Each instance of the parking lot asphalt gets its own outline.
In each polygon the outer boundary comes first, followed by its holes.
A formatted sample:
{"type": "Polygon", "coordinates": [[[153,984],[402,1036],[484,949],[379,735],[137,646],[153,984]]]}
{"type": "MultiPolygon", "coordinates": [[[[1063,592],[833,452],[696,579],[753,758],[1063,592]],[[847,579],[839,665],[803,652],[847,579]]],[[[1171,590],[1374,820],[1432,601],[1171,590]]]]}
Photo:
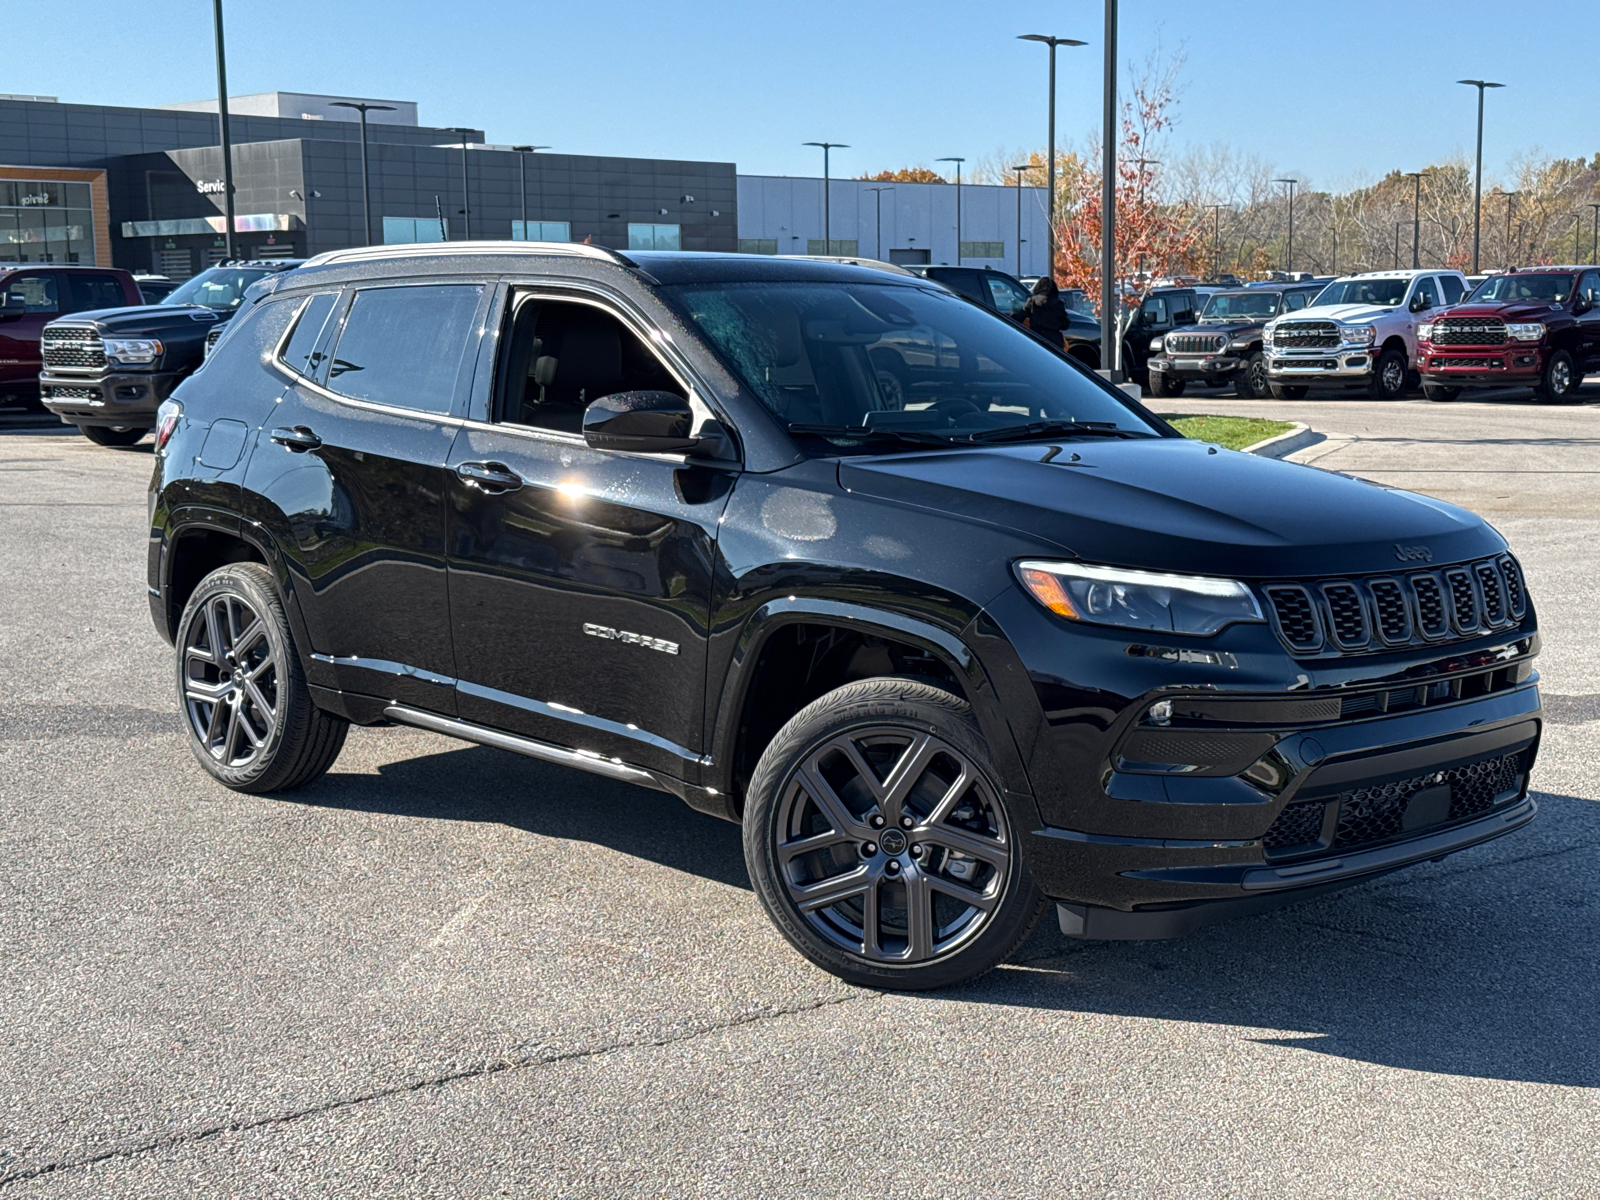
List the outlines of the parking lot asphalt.
{"type": "Polygon", "coordinates": [[[854,990],[808,966],[770,929],[748,887],[736,828],[696,814],[669,797],[409,729],[354,730],[335,771],[314,787],[277,797],[242,797],[213,784],[187,754],[174,715],[171,650],[152,632],[143,593],[148,446],[118,452],[45,431],[0,434],[0,1198],[74,1196],[1590,1196],[1600,1189],[1600,744],[1600,668],[1596,664],[1600,409],[1495,403],[1242,402],[1199,394],[1157,404],[1165,411],[1280,414],[1341,435],[1297,457],[1468,504],[1497,524],[1521,555],[1541,617],[1547,726],[1534,783],[1542,814],[1523,834],[1312,903],[1161,943],[1066,943],[1048,919],[1013,964],[956,991],[914,997],[854,990]]]}

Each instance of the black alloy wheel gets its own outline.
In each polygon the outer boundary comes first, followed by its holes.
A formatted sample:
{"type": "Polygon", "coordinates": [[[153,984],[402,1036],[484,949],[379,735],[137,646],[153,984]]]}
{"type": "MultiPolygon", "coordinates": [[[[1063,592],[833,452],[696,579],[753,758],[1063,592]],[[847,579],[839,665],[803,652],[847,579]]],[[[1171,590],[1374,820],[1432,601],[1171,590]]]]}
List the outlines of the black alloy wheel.
{"type": "Polygon", "coordinates": [[[1151,369],[1148,373],[1149,384],[1147,389],[1155,397],[1175,397],[1183,395],[1186,385],[1186,380],[1173,378],[1167,373],[1151,369]]]}
{"type": "Polygon", "coordinates": [[[177,688],[191,751],[212,776],[234,790],[254,793],[290,790],[320,777],[333,764],[345,740],[349,723],[314,707],[272,575],[263,564],[243,563],[220,568],[204,578],[187,603],[177,631],[177,688]]]}
{"type": "Polygon", "coordinates": [[[1234,379],[1235,396],[1245,399],[1263,398],[1270,392],[1264,355],[1258,351],[1249,355],[1241,366],[1234,379]]]}
{"type": "Polygon", "coordinates": [[[780,931],[810,961],[853,984],[890,989],[923,989],[949,986],[978,976],[1009,956],[1031,931],[1046,905],[1022,863],[1017,832],[970,709],[961,699],[924,682],[886,677],[851,683],[816,700],[788,722],[764,752],[750,783],[744,820],[746,861],[762,904],[780,931]]]}
{"type": "Polygon", "coordinates": [[[113,447],[128,447],[137,444],[148,431],[148,427],[78,426],[80,432],[92,442],[100,446],[113,447]]]}
{"type": "Polygon", "coordinates": [[[1308,385],[1279,384],[1274,382],[1269,384],[1271,394],[1275,399],[1284,400],[1297,400],[1302,399],[1308,394],[1308,385]]]}
{"type": "Polygon", "coordinates": [[[1371,378],[1368,384],[1369,398],[1386,401],[1396,400],[1404,393],[1407,382],[1407,369],[1404,357],[1398,350],[1388,349],[1381,352],[1375,361],[1371,378]]]}
{"type": "Polygon", "coordinates": [[[1423,394],[1428,401],[1447,402],[1456,400],[1462,392],[1462,387],[1435,384],[1424,381],[1422,385],[1423,394]]]}
{"type": "Polygon", "coordinates": [[[1577,390],[1579,381],[1570,353],[1565,350],[1555,350],[1550,354],[1534,391],[1535,397],[1542,403],[1563,403],[1569,401],[1577,390]]]}

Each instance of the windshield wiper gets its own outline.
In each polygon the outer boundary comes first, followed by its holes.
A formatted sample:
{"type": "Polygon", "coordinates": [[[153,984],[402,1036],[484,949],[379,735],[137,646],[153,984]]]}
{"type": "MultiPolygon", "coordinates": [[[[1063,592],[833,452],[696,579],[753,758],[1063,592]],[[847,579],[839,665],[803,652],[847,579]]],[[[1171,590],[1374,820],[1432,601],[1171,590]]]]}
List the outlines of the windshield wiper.
{"type": "Polygon", "coordinates": [[[805,423],[788,423],[788,432],[859,441],[893,441],[913,445],[947,447],[952,444],[949,437],[929,431],[907,430],[879,427],[805,423]]]}
{"type": "Polygon", "coordinates": [[[1151,435],[1122,429],[1110,422],[1040,421],[1027,424],[977,432],[970,435],[970,441],[993,443],[1062,436],[1090,436],[1128,439],[1146,437],[1151,435]]]}

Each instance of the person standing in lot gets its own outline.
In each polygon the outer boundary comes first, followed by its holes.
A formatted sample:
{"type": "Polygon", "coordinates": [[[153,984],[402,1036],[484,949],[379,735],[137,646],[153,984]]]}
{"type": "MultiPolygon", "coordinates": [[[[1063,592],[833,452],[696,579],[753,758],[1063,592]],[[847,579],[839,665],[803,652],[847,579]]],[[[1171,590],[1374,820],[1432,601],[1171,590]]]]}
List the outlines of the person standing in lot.
{"type": "Polygon", "coordinates": [[[1047,276],[1037,281],[1030,297],[1019,314],[1019,318],[1024,326],[1059,344],[1064,344],[1065,333],[1069,326],[1069,315],[1054,280],[1047,276]]]}

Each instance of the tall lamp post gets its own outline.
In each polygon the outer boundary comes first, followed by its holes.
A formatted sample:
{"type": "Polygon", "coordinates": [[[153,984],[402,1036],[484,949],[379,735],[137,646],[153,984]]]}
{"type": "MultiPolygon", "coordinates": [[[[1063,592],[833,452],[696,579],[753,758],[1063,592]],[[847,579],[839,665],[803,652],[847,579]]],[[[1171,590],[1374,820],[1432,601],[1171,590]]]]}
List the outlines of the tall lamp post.
{"type": "Polygon", "coordinates": [[[518,145],[510,148],[519,155],[519,167],[522,227],[522,241],[532,240],[528,238],[527,197],[526,176],[525,164],[527,155],[552,147],[544,145],[518,145]]]}
{"type": "Polygon", "coordinates": [[[1288,185],[1288,236],[1285,269],[1285,273],[1292,273],[1293,252],[1294,216],[1294,188],[1300,181],[1296,178],[1278,178],[1271,182],[1288,185]]]}
{"type": "Polygon", "coordinates": [[[1514,202],[1519,192],[1514,190],[1503,193],[1507,201],[1506,220],[1506,267],[1509,268],[1515,265],[1513,260],[1512,247],[1512,216],[1514,208],[1514,202]]]}
{"type": "Polygon", "coordinates": [[[463,195],[464,234],[466,240],[471,240],[470,199],[468,173],[468,155],[469,137],[475,130],[459,127],[450,127],[448,131],[461,135],[463,195]]]}
{"type": "Polygon", "coordinates": [[[1482,155],[1484,100],[1485,89],[1504,87],[1501,83],[1469,79],[1456,81],[1463,85],[1475,86],[1478,90],[1474,204],[1474,241],[1472,263],[1472,274],[1478,274],[1480,267],[1481,192],[1482,174],[1482,155]]]}
{"type": "Polygon", "coordinates": [[[1010,167],[1017,174],[1016,221],[1016,274],[1020,278],[1022,274],[1021,246],[1023,241],[1021,230],[1021,225],[1023,174],[1033,168],[1031,164],[1010,167]]]}
{"type": "Polygon", "coordinates": [[[222,0],[213,0],[218,90],[220,141],[223,169],[223,189],[225,228],[224,233],[226,258],[230,260],[235,259],[235,208],[229,123],[228,92],[226,80],[224,30],[222,0]]]}
{"type": "Polygon", "coordinates": [[[1600,203],[1589,203],[1587,206],[1594,210],[1594,230],[1591,259],[1596,265],[1600,265],[1600,203]]]}
{"type": "Polygon", "coordinates": [[[1395,222],[1395,235],[1393,255],[1393,269],[1398,270],[1400,238],[1400,233],[1403,228],[1404,222],[1395,222]]]}
{"type": "Polygon", "coordinates": [[[1081,47],[1087,43],[1078,40],[1039,34],[1020,35],[1020,39],[1046,44],[1049,48],[1047,195],[1047,274],[1053,278],[1055,271],[1055,226],[1054,222],[1055,184],[1056,52],[1057,46],[1081,47]]]}
{"type": "Polygon", "coordinates": [[[1413,254],[1412,259],[1412,270],[1420,269],[1419,252],[1420,224],[1420,183],[1422,178],[1432,176],[1432,171],[1402,173],[1402,177],[1414,178],[1413,254]]]}
{"type": "Polygon", "coordinates": [[[803,143],[804,145],[822,148],[824,153],[824,188],[823,205],[824,227],[824,255],[831,255],[832,249],[830,214],[830,151],[834,148],[849,148],[848,144],[820,141],[803,143]]]}
{"type": "Polygon", "coordinates": [[[956,228],[957,238],[956,265],[960,266],[961,256],[961,165],[966,160],[962,157],[954,156],[940,158],[935,161],[955,163],[956,211],[956,228]]]}
{"type": "Polygon", "coordinates": [[[879,186],[865,189],[875,194],[875,258],[882,260],[881,249],[881,192],[889,190],[896,190],[891,186],[879,186]]]}
{"type": "Polygon", "coordinates": [[[1115,239],[1116,207],[1115,184],[1117,141],[1117,0],[1104,0],[1101,235],[1101,367],[1113,370],[1112,381],[1117,383],[1119,341],[1116,317],[1115,262],[1115,239]]]}
{"type": "Polygon", "coordinates": [[[1211,204],[1206,207],[1214,212],[1215,227],[1214,242],[1215,261],[1214,274],[1220,280],[1221,270],[1221,253],[1220,222],[1221,212],[1232,207],[1226,204],[1211,204]]]}
{"type": "Polygon", "coordinates": [[[360,102],[334,101],[330,106],[355,110],[359,111],[362,185],[364,218],[365,245],[372,246],[372,232],[368,148],[367,112],[372,111],[395,111],[395,106],[360,102]]]}

